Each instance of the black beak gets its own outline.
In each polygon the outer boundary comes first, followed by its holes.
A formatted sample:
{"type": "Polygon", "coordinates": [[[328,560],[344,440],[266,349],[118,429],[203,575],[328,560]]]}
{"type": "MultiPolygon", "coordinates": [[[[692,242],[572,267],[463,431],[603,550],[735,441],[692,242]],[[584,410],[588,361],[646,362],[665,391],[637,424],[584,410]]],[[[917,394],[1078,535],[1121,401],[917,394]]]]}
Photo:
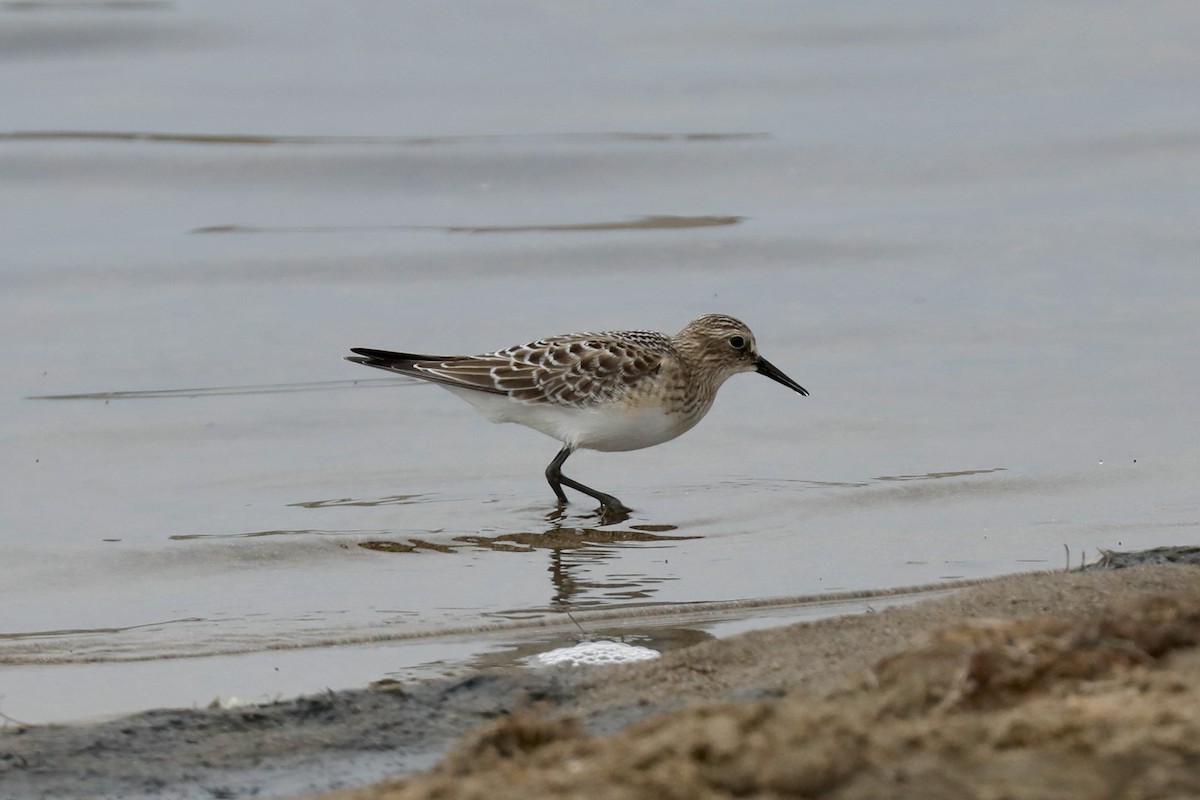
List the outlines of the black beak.
{"type": "Polygon", "coordinates": [[[805,396],[809,394],[805,389],[765,359],[760,356],[756,362],[756,372],[769,378],[805,396]]]}

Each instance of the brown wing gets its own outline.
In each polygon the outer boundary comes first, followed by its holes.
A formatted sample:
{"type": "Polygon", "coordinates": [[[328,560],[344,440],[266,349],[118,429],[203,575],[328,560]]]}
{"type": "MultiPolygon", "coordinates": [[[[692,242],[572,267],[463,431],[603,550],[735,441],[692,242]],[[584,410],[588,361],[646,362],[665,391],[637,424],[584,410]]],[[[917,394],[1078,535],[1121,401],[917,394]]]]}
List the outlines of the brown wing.
{"type": "Polygon", "coordinates": [[[658,372],[669,354],[666,343],[661,349],[602,335],[579,334],[575,336],[559,337],[510,348],[491,354],[411,363],[409,374],[420,373],[420,377],[440,383],[507,395],[523,402],[587,407],[612,401],[634,388],[644,379],[658,372]]]}

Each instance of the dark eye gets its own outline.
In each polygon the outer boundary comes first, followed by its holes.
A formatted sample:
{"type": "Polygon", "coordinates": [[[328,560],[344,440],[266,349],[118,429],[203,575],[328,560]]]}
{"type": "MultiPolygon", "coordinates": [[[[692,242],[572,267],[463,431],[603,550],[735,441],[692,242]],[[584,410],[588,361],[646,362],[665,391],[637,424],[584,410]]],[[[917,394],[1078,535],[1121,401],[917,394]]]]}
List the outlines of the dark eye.
{"type": "Polygon", "coordinates": [[[739,335],[734,335],[728,340],[731,347],[739,350],[745,347],[746,341],[744,337],[739,335]]]}

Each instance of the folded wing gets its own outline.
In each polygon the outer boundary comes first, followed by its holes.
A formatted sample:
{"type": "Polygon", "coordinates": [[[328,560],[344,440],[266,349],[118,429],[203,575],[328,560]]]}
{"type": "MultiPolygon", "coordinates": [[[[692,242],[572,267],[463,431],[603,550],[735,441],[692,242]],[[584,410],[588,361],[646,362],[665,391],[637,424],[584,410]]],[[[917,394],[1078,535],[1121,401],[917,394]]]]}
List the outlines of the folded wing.
{"type": "Polygon", "coordinates": [[[640,381],[660,371],[669,351],[597,335],[580,335],[538,341],[489,354],[474,356],[437,356],[359,348],[351,350],[358,355],[347,357],[349,361],[448,386],[505,395],[522,402],[571,406],[583,408],[609,402],[636,388],[640,381]]]}

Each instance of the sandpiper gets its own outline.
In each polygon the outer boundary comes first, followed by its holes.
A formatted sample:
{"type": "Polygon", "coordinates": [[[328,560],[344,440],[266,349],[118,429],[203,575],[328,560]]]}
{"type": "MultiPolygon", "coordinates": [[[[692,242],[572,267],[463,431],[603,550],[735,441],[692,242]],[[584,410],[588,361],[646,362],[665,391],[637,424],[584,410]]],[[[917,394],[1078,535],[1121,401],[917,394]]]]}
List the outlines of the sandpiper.
{"type": "Polygon", "coordinates": [[[358,348],[346,360],[432,382],[463,398],[493,422],[517,422],[561,441],[563,446],[544,473],[560,504],[567,503],[563,485],[599,500],[602,511],[629,511],[616,497],[591,488],[562,474],[561,467],[574,450],[624,451],[648,447],[673,439],[696,425],[711,408],[719,387],[735,373],[758,372],[805,396],[809,392],[758,354],[754,336],[744,323],[727,315],[707,314],[694,320],[675,336],[649,331],[584,332],[551,337],[476,356],[443,356],[358,348]]]}

